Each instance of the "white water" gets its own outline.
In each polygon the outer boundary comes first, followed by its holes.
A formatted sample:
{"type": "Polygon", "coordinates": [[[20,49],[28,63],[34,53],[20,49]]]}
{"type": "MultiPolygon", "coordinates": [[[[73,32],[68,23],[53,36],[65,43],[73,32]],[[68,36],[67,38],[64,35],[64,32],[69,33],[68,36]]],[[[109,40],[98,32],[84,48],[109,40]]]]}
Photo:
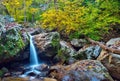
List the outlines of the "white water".
{"type": "Polygon", "coordinates": [[[37,54],[34,43],[33,44],[33,39],[31,38],[34,38],[30,35],[29,34],[30,38],[30,64],[33,65],[38,65],[39,64],[37,54]]]}

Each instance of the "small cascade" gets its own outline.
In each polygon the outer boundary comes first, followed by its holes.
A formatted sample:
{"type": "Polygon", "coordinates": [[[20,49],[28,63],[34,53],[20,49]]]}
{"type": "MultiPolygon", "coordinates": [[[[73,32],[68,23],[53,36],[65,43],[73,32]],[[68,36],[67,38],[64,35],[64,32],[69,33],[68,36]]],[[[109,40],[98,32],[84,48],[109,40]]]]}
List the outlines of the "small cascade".
{"type": "Polygon", "coordinates": [[[30,35],[29,34],[30,38],[30,64],[33,65],[38,65],[39,64],[37,54],[34,43],[33,44],[33,39],[31,38],[34,38],[30,35]]]}
{"type": "Polygon", "coordinates": [[[42,71],[38,70],[43,68],[42,65],[44,63],[41,59],[40,61],[39,59],[40,63],[38,62],[38,58],[37,54],[34,43],[33,42],[33,35],[32,37],[29,33],[30,39],[30,65],[26,67],[25,67],[24,71],[26,71],[21,75],[18,77],[25,77],[29,76],[30,77],[30,81],[31,80],[37,77],[38,76],[43,77],[41,76],[45,76],[45,72],[44,71],[40,72],[42,71]],[[37,69],[38,68],[40,69],[37,69]]]}

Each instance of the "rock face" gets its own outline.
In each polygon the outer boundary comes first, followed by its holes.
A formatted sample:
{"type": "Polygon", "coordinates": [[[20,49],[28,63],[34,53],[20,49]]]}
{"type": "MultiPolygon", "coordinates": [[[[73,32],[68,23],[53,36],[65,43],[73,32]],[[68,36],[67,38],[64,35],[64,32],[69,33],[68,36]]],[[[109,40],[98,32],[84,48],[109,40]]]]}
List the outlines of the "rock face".
{"type": "Polygon", "coordinates": [[[107,70],[99,61],[91,60],[83,60],[78,62],[77,62],[73,64],[66,66],[62,66],[60,65],[51,67],[51,69],[50,76],[55,78],[59,81],[113,81],[113,80],[109,74],[107,70]]]}
{"type": "Polygon", "coordinates": [[[21,54],[18,52],[22,51],[23,51],[23,50],[28,44],[29,43],[27,38],[25,38],[21,35],[23,34],[22,29],[23,28],[22,25],[19,24],[15,22],[13,22],[14,20],[15,19],[9,16],[4,16],[0,15],[0,61],[1,59],[0,63],[7,62],[15,59],[18,60],[18,59],[21,60],[25,59],[29,57],[28,54],[24,54],[26,55],[22,57],[25,57],[21,59],[21,54]],[[28,41],[23,41],[26,40],[28,41]]]}
{"type": "Polygon", "coordinates": [[[30,49],[29,49],[29,45],[26,45],[25,49],[20,51],[15,57],[14,59],[15,61],[20,62],[20,61],[26,61],[26,62],[29,61],[29,56],[30,56],[30,49]],[[26,60],[28,60],[26,61],[26,60]]]}
{"type": "MultiPolygon", "coordinates": [[[[102,50],[102,51],[99,57],[98,56],[98,60],[102,60],[100,61],[102,62],[105,67],[106,65],[106,67],[109,71],[109,72],[113,78],[120,80],[120,55],[118,54],[109,53],[106,51],[102,50]]],[[[120,47],[120,38],[114,38],[116,39],[112,39],[106,43],[106,45],[112,48],[119,49],[120,47]]]]}
{"type": "Polygon", "coordinates": [[[20,30],[18,27],[13,27],[11,28],[11,27],[7,29],[9,30],[7,30],[1,34],[0,45],[1,43],[0,47],[1,51],[0,49],[0,59],[2,60],[9,59],[9,57],[12,57],[18,54],[20,51],[21,50],[24,48],[25,48],[25,47],[28,43],[29,42],[24,42],[22,38],[20,32],[19,34],[20,30]]]}
{"type": "Polygon", "coordinates": [[[55,32],[51,32],[49,33],[42,33],[34,36],[35,40],[35,43],[37,47],[39,50],[40,57],[44,59],[51,58],[56,55],[57,52],[60,45],[59,43],[60,37],[59,33],[55,32]]]}
{"type": "Polygon", "coordinates": [[[74,56],[78,59],[96,59],[99,55],[101,51],[101,48],[100,47],[96,45],[97,46],[92,46],[85,48],[83,48],[78,51],[76,56],[74,56]]]}

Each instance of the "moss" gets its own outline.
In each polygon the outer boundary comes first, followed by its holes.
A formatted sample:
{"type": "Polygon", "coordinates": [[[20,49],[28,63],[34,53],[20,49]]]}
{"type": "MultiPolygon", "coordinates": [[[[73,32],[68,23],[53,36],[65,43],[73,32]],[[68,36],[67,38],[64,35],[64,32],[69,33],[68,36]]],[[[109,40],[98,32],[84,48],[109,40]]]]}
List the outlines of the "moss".
{"type": "Polygon", "coordinates": [[[4,74],[2,70],[0,70],[0,77],[3,77],[4,74]]]}
{"type": "Polygon", "coordinates": [[[1,48],[0,53],[0,60],[7,59],[7,58],[12,57],[18,53],[19,51],[25,47],[25,45],[21,36],[20,30],[16,29],[18,28],[14,28],[10,30],[9,30],[3,35],[1,36],[0,41],[0,50],[1,48]]]}

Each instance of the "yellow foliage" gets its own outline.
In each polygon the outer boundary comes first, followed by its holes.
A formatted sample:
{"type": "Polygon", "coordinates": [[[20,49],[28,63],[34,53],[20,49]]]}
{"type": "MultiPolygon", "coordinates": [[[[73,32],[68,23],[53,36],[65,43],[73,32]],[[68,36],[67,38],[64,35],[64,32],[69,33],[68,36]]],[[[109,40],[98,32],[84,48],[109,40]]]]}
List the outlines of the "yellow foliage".
{"type": "Polygon", "coordinates": [[[5,0],[1,3],[6,6],[7,9],[11,16],[12,16],[18,21],[22,18],[23,18],[25,11],[28,12],[26,11],[30,11],[28,9],[31,4],[32,4],[32,0],[24,0],[26,1],[22,0],[5,0]]]}
{"type": "Polygon", "coordinates": [[[38,10],[37,8],[30,8],[29,11],[32,15],[33,14],[39,11],[38,10]]]}
{"type": "Polygon", "coordinates": [[[63,8],[64,10],[59,9],[55,10],[56,9],[51,9],[47,11],[43,14],[42,15],[43,20],[42,21],[42,27],[46,29],[55,30],[59,31],[60,32],[65,32],[65,34],[69,35],[71,33],[75,31],[76,31],[80,30],[79,26],[81,26],[84,22],[85,24],[85,20],[81,17],[85,14],[85,9],[82,5],[82,7],[78,7],[76,6],[78,5],[73,2],[67,1],[66,0],[65,5],[63,8]]]}

